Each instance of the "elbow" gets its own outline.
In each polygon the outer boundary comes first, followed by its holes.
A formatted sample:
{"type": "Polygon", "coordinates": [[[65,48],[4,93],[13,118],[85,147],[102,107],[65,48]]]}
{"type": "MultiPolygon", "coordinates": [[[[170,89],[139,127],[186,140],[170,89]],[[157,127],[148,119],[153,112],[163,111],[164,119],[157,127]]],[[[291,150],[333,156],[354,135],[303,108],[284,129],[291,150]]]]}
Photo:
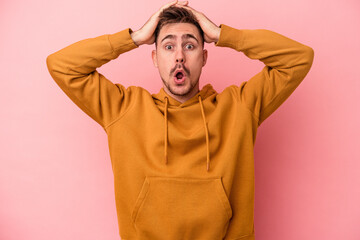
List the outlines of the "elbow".
{"type": "Polygon", "coordinates": [[[48,56],[47,55],[46,62],[47,68],[51,76],[54,76],[55,73],[59,73],[63,72],[62,66],[61,63],[59,56],[55,53],[53,53],[48,56]]]}
{"type": "Polygon", "coordinates": [[[304,58],[307,64],[305,64],[309,66],[309,69],[312,65],[314,58],[314,52],[313,48],[312,48],[308,46],[307,45],[304,49],[304,58]]]}
{"type": "Polygon", "coordinates": [[[54,58],[52,53],[51,55],[49,55],[46,59],[46,64],[48,69],[50,73],[53,71],[54,62],[54,58]]]}
{"type": "Polygon", "coordinates": [[[56,81],[56,80],[61,78],[62,73],[64,72],[61,68],[58,57],[53,53],[54,54],[49,55],[46,59],[46,63],[48,71],[53,79],[56,81]]]}
{"type": "Polygon", "coordinates": [[[314,58],[314,50],[310,47],[303,45],[301,48],[301,52],[299,47],[298,62],[292,67],[292,71],[289,77],[299,83],[304,79],[310,70],[312,66],[314,58]]]}
{"type": "Polygon", "coordinates": [[[314,51],[311,47],[305,46],[303,51],[301,64],[298,65],[297,68],[296,74],[299,79],[303,80],[310,70],[312,66],[314,58],[314,51]]]}

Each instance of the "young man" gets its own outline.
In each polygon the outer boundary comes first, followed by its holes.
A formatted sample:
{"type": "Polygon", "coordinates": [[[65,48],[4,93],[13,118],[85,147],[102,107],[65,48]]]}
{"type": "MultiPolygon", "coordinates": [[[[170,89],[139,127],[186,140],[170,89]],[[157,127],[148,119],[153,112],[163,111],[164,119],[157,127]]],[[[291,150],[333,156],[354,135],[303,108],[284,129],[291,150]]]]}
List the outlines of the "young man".
{"type": "Polygon", "coordinates": [[[288,98],[306,76],[312,64],[314,52],[311,48],[269,30],[238,30],[223,24],[218,27],[201,13],[189,7],[187,2],[175,1],[164,6],[150,18],[142,28],[134,32],[129,28],[119,32],[77,42],[49,56],[47,62],[51,76],[74,103],[103,127],[107,134],[114,176],[115,194],[120,235],[123,240],[254,240],[254,166],[253,151],[258,127],[268,117],[288,98]],[[199,80],[202,68],[206,63],[208,51],[204,49],[204,42],[240,51],[250,58],[262,61],[265,65],[261,72],[239,86],[232,85],[219,94],[208,84],[199,91],[199,80]],[[154,65],[158,68],[164,87],[156,94],[151,94],[143,88],[133,86],[126,88],[122,85],[113,83],[97,72],[96,68],[141,45],[156,43],[156,48],[152,54],[154,65]]]}

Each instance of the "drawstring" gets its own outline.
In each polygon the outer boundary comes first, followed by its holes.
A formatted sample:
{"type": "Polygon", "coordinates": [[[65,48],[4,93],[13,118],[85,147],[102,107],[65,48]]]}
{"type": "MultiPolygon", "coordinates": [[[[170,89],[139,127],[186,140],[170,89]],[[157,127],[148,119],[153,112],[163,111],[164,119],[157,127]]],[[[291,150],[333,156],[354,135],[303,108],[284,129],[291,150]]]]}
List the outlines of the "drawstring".
{"type": "Polygon", "coordinates": [[[168,160],[167,150],[168,140],[168,128],[167,113],[168,103],[168,99],[169,98],[165,97],[165,107],[164,111],[165,119],[165,135],[164,139],[165,143],[164,155],[165,159],[165,164],[167,164],[168,160]]]}
{"type": "MultiPolygon", "coordinates": [[[[199,102],[204,125],[206,137],[206,141],[207,159],[207,171],[209,171],[210,167],[210,158],[209,141],[209,137],[208,128],[206,122],[205,114],[201,98],[200,94],[198,97],[199,98],[199,102]]],[[[168,103],[168,99],[169,98],[165,97],[165,106],[164,113],[165,127],[165,131],[164,142],[165,140],[164,152],[165,164],[167,164],[168,160],[168,155],[167,151],[168,145],[168,121],[167,117],[168,103]]]]}
{"type": "Polygon", "coordinates": [[[210,165],[210,158],[209,143],[209,139],[208,128],[206,122],[204,110],[200,94],[199,96],[198,96],[201,109],[201,111],[203,119],[204,125],[206,136],[207,155],[207,171],[209,171],[210,165]]]}

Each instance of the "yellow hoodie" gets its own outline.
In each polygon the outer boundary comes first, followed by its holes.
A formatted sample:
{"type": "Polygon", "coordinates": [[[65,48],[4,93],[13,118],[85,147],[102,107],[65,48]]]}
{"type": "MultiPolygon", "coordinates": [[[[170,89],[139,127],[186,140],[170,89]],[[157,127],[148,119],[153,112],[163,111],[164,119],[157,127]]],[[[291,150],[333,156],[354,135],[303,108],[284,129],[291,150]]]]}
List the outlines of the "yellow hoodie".
{"type": "Polygon", "coordinates": [[[262,61],[265,65],[263,70],[247,81],[227,87],[223,92],[218,93],[208,84],[194,97],[183,103],[177,101],[165,93],[162,88],[158,94],[151,94],[141,87],[131,86],[127,88],[120,84],[114,84],[96,71],[98,67],[137,47],[131,39],[129,28],[114,34],[109,34],[77,42],[47,57],[47,64],[50,74],[58,85],[75,104],[102,126],[108,137],[109,150],[113,169],[116,204],[120,235],[123,240],[254,240],[254,157],[253,153],[257,129],[263,121],[273,113],[291,94],[302,81],[310,69],[314,55],[313,49],[269,30],[240,30],[221,24],[220,38],[216,46],[229,47],[242,52],[248,57],[262,61]]]}

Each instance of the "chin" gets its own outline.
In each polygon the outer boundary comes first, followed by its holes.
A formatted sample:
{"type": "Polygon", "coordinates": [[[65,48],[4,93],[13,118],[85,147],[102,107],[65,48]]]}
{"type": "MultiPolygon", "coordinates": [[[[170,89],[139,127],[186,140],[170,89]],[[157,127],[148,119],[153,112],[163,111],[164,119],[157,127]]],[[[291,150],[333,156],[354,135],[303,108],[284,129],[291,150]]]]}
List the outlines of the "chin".
{"type": "Polygon", "coordinates": [[[170,92],[175,95],[180,96],[185,96],[189,94],[192,90],[191,85],[188,83],[183,84],[185,85],[170,85],[169,92],[170,92]]]}
{"type": "Polygon", "coordinates": [[[174,95],[183,97],[188,95],[191,94],[191,93],[197,85],[197,83],[196,82],[193,86],[191,83],[190,78],[186,79],[184,83],[181,85],[176,84],[173,79],[169,79],[168,81],[164,81],[163,79],[164,86],[167,90],[167,92],[169,92],[174,95]]]}

